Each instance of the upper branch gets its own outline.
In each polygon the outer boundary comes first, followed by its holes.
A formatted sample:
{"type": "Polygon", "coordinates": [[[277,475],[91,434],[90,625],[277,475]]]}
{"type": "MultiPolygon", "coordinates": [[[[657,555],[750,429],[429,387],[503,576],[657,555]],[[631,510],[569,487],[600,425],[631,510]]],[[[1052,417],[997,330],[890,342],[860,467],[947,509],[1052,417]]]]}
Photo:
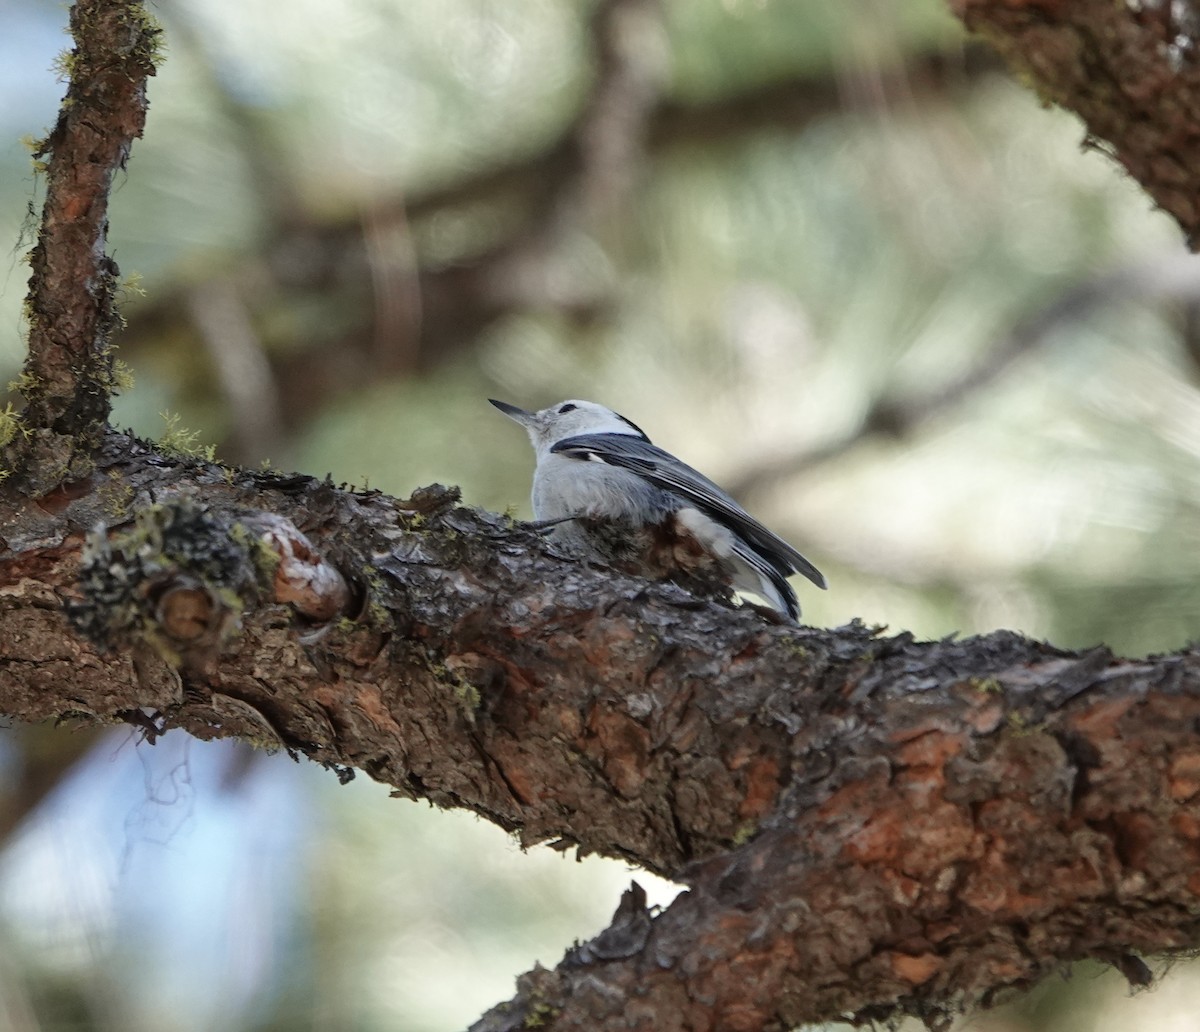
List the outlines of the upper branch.
{"type": "Polygon", "coordinates": [[[1192,3],[1114,3],[1109,0],[1021,0],[949,0],[968,28],[982,33],[1023,76],[1030,79],[1042,96],[1080,115],[1092,141],[1102,141],[1129,173],[1182,228],[1194,250],[1200,243],[1200,202],[1195,189],[1195,170],[1200,164],[1200,52],[1196,43],[1200,25],[1192,3]]]}
{"type": "Polygon", "coordinates": [[[31,256],[32,273],[27,301],[29,352],[21,385],[28,403],[22,418],[25,442],[35,443],[19,460],[42,487],[79,473],[99,441],[108,416],[113,387],[111,337],[118,322],[115,306],[117,264],[105,253],[109,191],[114,174],[125,166],[133,140],[142,134],[147,109],[146,79],[154,73],[159,30],[137,0],[80,0],[71,7],[70,25],[75,45],[68,58],[69,84],[56,125],[35,154],[46,161],[47,190],[38,239],[31,256]]]}

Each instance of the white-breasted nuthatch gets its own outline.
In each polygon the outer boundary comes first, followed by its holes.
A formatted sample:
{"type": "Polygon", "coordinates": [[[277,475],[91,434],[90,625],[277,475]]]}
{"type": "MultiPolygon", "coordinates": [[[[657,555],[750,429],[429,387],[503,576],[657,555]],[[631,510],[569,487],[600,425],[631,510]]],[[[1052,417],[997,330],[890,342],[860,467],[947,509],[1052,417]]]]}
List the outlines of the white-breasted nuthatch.
{"type": "Polygon", "coordinates": [[[534,413],[490,398],[491,404],[526,428],[537,455],[532,494],[535,519],[546,524],[614,520],[638,529],[663,529],[675,539],[685,538],[720,569],[734,587],[760,596],[795,620],[801,611],[787,577],[798,572],[824,590],[825,578],[805,557],[747,513],[732,497],[693,468],[652,443],[641,429],[620,414],[593,402],[570,399],[534,413]]]}

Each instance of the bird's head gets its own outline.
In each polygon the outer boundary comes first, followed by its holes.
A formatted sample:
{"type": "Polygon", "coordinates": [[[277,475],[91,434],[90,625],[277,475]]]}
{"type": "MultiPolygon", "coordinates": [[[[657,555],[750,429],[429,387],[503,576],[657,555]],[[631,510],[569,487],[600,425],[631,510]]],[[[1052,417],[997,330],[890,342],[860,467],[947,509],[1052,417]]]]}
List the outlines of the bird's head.
{"type": "Polygon", "coordinates": [[[584,434],[626,434],[649,440],[641,429],[621,415],[597,403],[575,399],[563,401],[536,412],[529,412],[504,402],[489,398],[490,403],[525,428],[539,457],[561,440],[584,434]]]}

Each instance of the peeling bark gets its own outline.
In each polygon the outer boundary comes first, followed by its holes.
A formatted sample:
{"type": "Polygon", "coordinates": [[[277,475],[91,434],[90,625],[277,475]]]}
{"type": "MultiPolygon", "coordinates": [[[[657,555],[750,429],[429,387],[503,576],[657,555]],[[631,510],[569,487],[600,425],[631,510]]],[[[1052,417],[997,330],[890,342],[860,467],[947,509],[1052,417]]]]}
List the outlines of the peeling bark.
{"type": "Polygon", "coordinates": [[[454,492],[433,487],[403,502],[314,480],[164,458],[138,442],[110,433],[93,475],[64,495],[0,501],[0,710],[25,720],[81,714],[279,745],[333,767],[358,767],[409,796],[473,810],[531,842],[551,841],[622,858],[687,883],[691,890],[662,914],[648,914],[632,895],[606,936],[568,955],[558,970],[525,975],[518,998],[477,1027],[515,1029],[535,1015],[550,1028],[784,1029],[797,1022],[914,1013],[935,1021],[1085,956],[1118,961],[1200,942],[1200,654],[1193,651],[1132,663],[1100,650],[1075,655],[1004,632],[964,641],[921,643],[855,625],[831,631],[782,625],[755,608],[731,609],[676,587],[559,559],[538,536],[495,515],[456,506],[454,492]],[[264,514],[304,531],[308,561],[335,565],[350,588],[342,615],[319,624],[279,599],[273,567],[256,550],[278,553],[264,514]],[[139,619],[108,622],[109,651],[99,651],[71,628],[65,598],[79,627],[124,597],[95,587],[92,570],[127,566],[136,553],[147,607],[139,619]],[[200,633],[174,631],[161,603],[179,590],[225,613],[196,620],[200,633]],[[165,530],[166,514],[188,522],[182,550],[165,530]]]}

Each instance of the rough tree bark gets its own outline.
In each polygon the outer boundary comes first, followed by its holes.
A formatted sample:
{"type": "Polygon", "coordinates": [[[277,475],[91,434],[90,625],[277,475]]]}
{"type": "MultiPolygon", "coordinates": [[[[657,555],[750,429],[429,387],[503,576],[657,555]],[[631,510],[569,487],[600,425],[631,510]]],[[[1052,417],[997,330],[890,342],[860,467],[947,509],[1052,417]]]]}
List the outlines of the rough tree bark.
{"type": "MultiPolygon", "coordinates": [[[[408,795],[472,809],[522,837],[621,857],[685,882],[690,889],[663,913],[648,912],[635,885],[604,934],[521,980],[517,998],[483,1017],[477,1028],[783,1029],[802,1021],[915,1013],[935,1024],[1083,956],[1111,960],[1137,983],[1149,976],[1138,957],[1200,943],[1200,651],[1126,662],[1101,649],[1076,655],[1005,632],[963,641],[922,643],[855,625],[835,630],[802,629],[658,582],[562,560],[528,529],[458,505],[454,491],[432,487],[400,501],[302,477],[236,470],[164,451],[104,428],[95,363],[106,358],[111,261],[103,255],[102,204],[111,172],[124,158],[150,62],[122,64],[122,85],[82,123],[64,116],[49,141],[51,191],[30,296],[44,298],[30,342],[28,407],[0,423],[0,711],[14,718],[135,722],[149,736],[179,726],[202,738],[232,735],[373,775],[408,795]],[[83,181],[69,176],[83,134],[112,144],[89,152],[103,166],[83,181]],[[52,246],[56,226],[85,226],[52,246]]],[[[149,54],[154,30],[129,0],[81,0],[72,13],[77,42],[70,96],[90,96],[113,68],[88,48],[149,54]]]]}
{"type": "Polygon", "coordinates": [[[365,771],[410,795],[475,810],[530,842],[550,840],[616,856],[687,882],[692,891],[655,917],[631,897],[613,929],[551,971],[527,976],[520,998],[483,1027],[520,1027],[533,1016],[566,1028],[781,1028],[800,1021],[912,1011],[928,1018],[981,1002],[1082,956],[1113,958],[1186,946],[1200,940],[1200,654],[1189,652],[1136,664],[1099,651],[1075,656],[1004,632],[960,642],[919,643],[853,626],[833,631],[777,625],[755,610],[731,610],[672,587],[562,561],[502,518],[454,506],[453,494],[431,489],[405,502],[344,491],[308,478],[241,473],[165,458],[139,443],[112,434],[89,481],[65,497],[3,500],[5,588],[0,596],[0,709],[23,720],[65,715],[185,728],[200,738],[231,734],[365,771]],[[312,548],[277,557],[283,519],[308,531],[312,548]],[[326,560],[357,582],[355,591],[321,587],[326,560]],[[102,519],[113,528],[85,543],[84,529],[102,519]],[[73,626],[110,645],[99,652],[73,626]]]}
{"type": "MultiPolygon", "coordinates": [[[[38,240],[30,256],[32,275],[25,309],[29,328],[29,356],[20,382],[27,404],[23,419],[24,474],[45,489],[86,469],[107,421],[114,384],[111,338],[118,321],[115,304],[117,265],[105,253],[108,200],[113,175],[125,166],[133,140],[141,135],[146,117],[146,79],[153,74],[159,32],[139,5],[80,1],[71,8],[70,27],[77,44],[66,63],[70,70],[69,88],[53,131],[34,153],[37,160],[52,155],[46,166],[46,197],[38,240]]],[[[0,445],[5,443],[5,431],[0,427],[0,445]]]]}

